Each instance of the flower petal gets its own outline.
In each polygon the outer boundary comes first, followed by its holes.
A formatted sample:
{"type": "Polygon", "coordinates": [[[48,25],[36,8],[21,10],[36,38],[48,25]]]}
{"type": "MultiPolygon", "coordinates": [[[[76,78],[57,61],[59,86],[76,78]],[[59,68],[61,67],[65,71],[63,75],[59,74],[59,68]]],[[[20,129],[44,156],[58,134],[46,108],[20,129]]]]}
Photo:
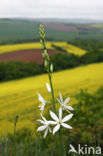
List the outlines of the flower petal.
{"type": "Polygon", "coordinates": [[[51,93],[51,89],[49,84],[47,83],[46,82],[46,86],[49,93],[51,93]]]}
{"type": "Polygon", "coordinates": [[[64,102],[64,106],[65,105],[69,102],[70,98],[69,96],[64,102]]]}
{"type": "Polygon", "coordinates": [[[61,102],[62,103],[63,103],[63,99],[61,93],[59,93],[60,98],[61,102]]]}
{"type": "Polygon", "coordinates": [[[38,100],[43,104],[47,103],[46,102],[42,96],[41,97],[40,93],[38,93],[38,100]]]}
{"type": "Polygon", "coordinates": [[[44,134],[44,139],[45,139],[48,133],[48,127],[47,127],[44,134]]]}
{"type": "Polygon", "coordinates": [[[48,121],[49,124],[54,125],[58,123],[55,121],[48,121]]]}
{"type": "Polygon", "coordinates": [[[70,106],[65,106],[65,108],[67,108],[69,110],[75,110],[70,106]]]}
{"type": "Polygon", "coordinates": [[[53,136],[60,128],[60,124],[59,124],[56,126],[55,127],[53,130],[53,136]]]}
{"type": "Polygon", "coordinates": [[[43,113],[45,106],[45,104],[41,105],[43,106],[39,106],[40,109],[43,113]]]}
{"type": "Polygon", "coordinates": [[[72,129],[73,128],[69,125],[65,123],[60,124],[64,127],[68,129],[72,129]]]}
{"type": "Polygon", "coordinates": [[[62,120],[62,108],[59,108],[59,120],[62,120]]]}
{"type": "Polygon", "coordinates": [[[60,100],[59,99],[58,97],[57,100],[59,103],[60,104],[62,104],[60,100]]]}
{"type": "Polygon", "coordinates": [[[43,124],[44,124],[46,123],[42,120],[36,120],[39,122],[43,124]]]}
{"type": "Polygon", "coordinates": [[[50,113],[51,118],[58,122],[59,120],[55,113],[54,114],[51,110],[50,113]]]}
{"type": "Polygon", "coordinates": [[[52,133],[52,131],[49,125],[49,132],[52,133]]]}
{"type": "Polygon", "coordinates": [[[69,120],[73,117],[73,114],[71,114],[67,115],[67,116],[63,118],[62,122],[65,122],[69,120]]]}
{"type": "Polygon", "coordinates": [[[47,121],[44,116],[41,115],[42,118],[46,123],[47,121]]]}
{"type": "Polygon", "coordinates": [[[46,125],[42,126],[41,126],[36,130],[39,131],[44,131],[42,130],[46,129],[46,125]]]}

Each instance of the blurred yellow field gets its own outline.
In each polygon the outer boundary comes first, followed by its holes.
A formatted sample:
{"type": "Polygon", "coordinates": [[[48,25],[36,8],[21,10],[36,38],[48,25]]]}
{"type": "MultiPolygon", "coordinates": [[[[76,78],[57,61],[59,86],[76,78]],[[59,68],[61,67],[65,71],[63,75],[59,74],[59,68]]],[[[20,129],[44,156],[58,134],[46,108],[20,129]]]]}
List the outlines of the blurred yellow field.
{"type": "MultiPolygon", "coordinates": [[[[1,136],[13,132],[13,121],[15,116],[18,115],[20,116],[19,123],[18,121],[17,129],[26,128],[30,128],[35,129],[35,125],[33,121],[34,120],[36,120],[39,114],[39,110],[37,109],[39,104],[37,97],[37,92],[41,93],[45,99],[49,99],[51,97],[50,96],[46,89],[45,84],[48,80],[48,76],[45,74],[46,75],[37,76],[20,80],[2,83],[0,85],[0,134],[1,136]]],[[[59,92],[61,92],[62,93],[64,98],[68,96],[70,96],[70,97],[79,92],[80,88],[87,89],[91,92],[92,92],[96,91],[99,87],[103,85],[103,63],[99,63],[97,64],[93,64],[76,68],[74,69],[57,72],[53,74],[53,81],[55,92],[55,97],[57,97],[59,92]]],[[[71,105],[74,101],[72,97],[71,101],[71,105]]]]}
{"type": "MultiPolygon", "coordinates": [[[[12,52],[21,50],[36,49],[41,49],[41,44],[39,42],[35,42],[35,43],[18,44],[10,45],[4,45],[0,46],[0,54],[6,53],[8,52],[12,52]]],[[[67,44],[67,42],[47,42],[46,45],[47,45],[47,49],[55,49],[52,45],[58,46],[61,47],[67,51],[67,52],[72,53],[76,55],[83,55],[87,52],[86,51],[70,44],[67,44]]]]}
{"type": "Polygon", "coordinates": [[[103,24],[92,24],[87,27],[90,27],[99,29],[103,29],[103,24]]]}

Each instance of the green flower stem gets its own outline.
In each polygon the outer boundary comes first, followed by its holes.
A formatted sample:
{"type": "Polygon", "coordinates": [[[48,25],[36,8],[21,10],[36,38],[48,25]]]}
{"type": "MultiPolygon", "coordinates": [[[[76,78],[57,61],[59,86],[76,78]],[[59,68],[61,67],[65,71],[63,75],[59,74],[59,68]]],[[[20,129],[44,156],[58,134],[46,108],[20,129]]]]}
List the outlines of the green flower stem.
{"type": "Polygon", "coordinates": [[[64,154],[64,151],[62,138],[62,133],[60,128],[59,132],[59,136],[60,144],[61,152],[61,156],[65,155],[64,154]]]}
{"type": "MultiPolygon", "coordinates": [[[[52,76],[49,71],[48,74],[51,90],[52,100],[53,108],[56,114],[55,100],[54,96],[54,92],[52,82],[52,76]]],[[[62,138],[62,133],[60,128],[59,132],[59,136],[60,144],[61,156],[65,155],[63,154],[64,152],[62,138]]]]}
{"type": "Polygon", "coordinates": [[[49,81],[50,83],[51,91],[52,101],[54,112],[56,113],[55,100],[54,96],[54,92],[52,82],[52,78],[50,72],[48,72],[49,81]]]}

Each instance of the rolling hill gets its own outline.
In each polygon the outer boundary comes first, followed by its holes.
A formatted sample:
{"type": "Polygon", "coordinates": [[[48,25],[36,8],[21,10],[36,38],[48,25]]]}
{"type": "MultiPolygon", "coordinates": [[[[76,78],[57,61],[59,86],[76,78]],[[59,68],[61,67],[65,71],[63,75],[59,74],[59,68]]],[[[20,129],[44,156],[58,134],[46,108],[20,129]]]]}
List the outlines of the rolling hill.
{"type": "Polygon", "coordinates": [[[103,29],[100,28],[103,28],[103,24],[99,24],[99,26],[98,28],[98,24],[92,24],[92,25],[87,22],[81,23],[80,20],[76,23],[74,22],[75,20],[72,22],[67,19],[66,20],[67,22],[64,21],[60,19],[61,20],[50,20],[52,19],[47,20],[43,19],[44,20],[38,19],[40,20],[28,19],[0,19],[0,44],[7,44],[24,43],[38,41],[39,41],[39,25],[42,23],[45,27],[46,34],[47,36],[47,40],[52,41],[74,41],[79,39],[84,40],[103,40],[103,29]]]}

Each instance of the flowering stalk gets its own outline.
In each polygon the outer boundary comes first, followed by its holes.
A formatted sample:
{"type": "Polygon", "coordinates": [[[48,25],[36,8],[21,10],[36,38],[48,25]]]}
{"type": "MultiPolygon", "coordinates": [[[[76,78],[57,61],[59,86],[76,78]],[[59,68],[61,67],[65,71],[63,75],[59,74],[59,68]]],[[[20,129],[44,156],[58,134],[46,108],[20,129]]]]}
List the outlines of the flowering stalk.
{"type": "Polygon", "coordinates": [[[53,68],[53,64],[51,64],[49,55],[48,55],[45,42],[45,37],[44,28],[41,24],[40,26],[40,41],[42,46],[43,54],[42,53],[44,60],[44,64],[45,68],[48,73],[49,80],[51,89],[52,102],[54,111],[56,114],[55,100],[54,96],[54,92],[52,82],[52,76],[53,68]]]}
{"type": "Polygon", "coordinates": [[[47,102],[38,92],[38,98],[42,105],[39,106],[40,110],[41,110],[41,114],[42,120],[37,120],[43,125],[41,126],[36,130],[39,131],[45,131],[44,134],[44,139],[47,136],[48,132],[52,133],[51,125],[55,125],[54,129],[53,130],[53,135],[58,131],[60,142],[60,144],[61,156],[64,156],[63,140],[62,138],[61,127],[68,128],[66,129],[71,129],[73,128],[69,125],[65,123],[65,122],[69,121],[72,117],[73,115],[70,111],[74,110],[73,109],[72,107],[67,105],[67,103],[68,103],[70,99],[69,96],[64,102],[61,94],[61,93],[59,94],[60,98],[57,98],[57,100],[61,106],[59,109],[59,114],[57,117],[57,113],[55,103],[54,93],[52,81],[53,64],[52,64],[49,56],[47,52],[45,40],[45,37],[44,28],[41,24],[40,27],[40,40],[42,47],[43,52],[42,55],[44,59],[44,66],[48,74],[48,75],[50,86],[49,85],[47,82],[46,85],[48,91],[51,95],[51,99],[53,107],[53,111],[55,112],[50,111],[50,115],[53,120],[52,121],[48,121],[44,116],[43,118],[43,113],[45,106],[47,103],[47,102]],[[63,112],[65,111],[69,113],[69,115],[68,115],[63,118],[63,112]]]}
{"type": "MultiPolygon", "coordinates": [[[[55,100],[54,96],[54,92],[52,82],[52,76],[53,68],[53,64],[51,64],[49,55],[48,55],[45,42],[45,35],[44,28],[41,24],[40,26],[40,41],[42,45],[43,55],[42,53],[44,60],[44,64],[45,68],[48,73],[49,80],[51,89],[52,102],[54,111],[56,114],[55,100]]],[[[59,135],[61,150],[61,155],[63,156],[63,148],[62,137],[61,130],[59,130],[59,135]]]]}

